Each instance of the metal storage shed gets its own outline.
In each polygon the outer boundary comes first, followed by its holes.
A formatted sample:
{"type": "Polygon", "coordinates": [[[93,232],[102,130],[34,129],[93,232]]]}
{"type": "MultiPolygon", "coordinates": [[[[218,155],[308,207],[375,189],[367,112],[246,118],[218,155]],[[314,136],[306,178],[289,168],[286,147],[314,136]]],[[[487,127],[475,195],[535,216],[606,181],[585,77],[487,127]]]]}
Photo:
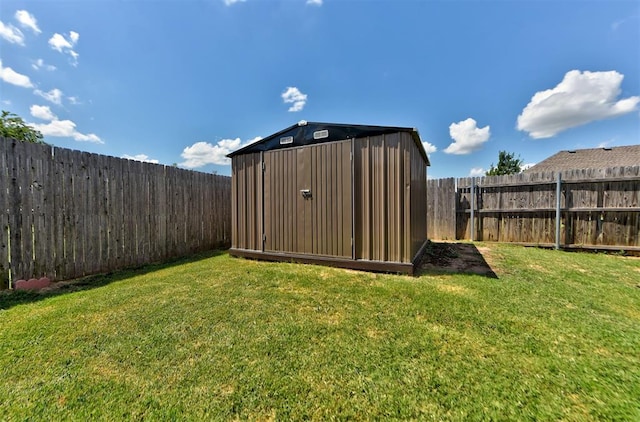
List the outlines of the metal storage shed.
{"type": "Polygon", "coordinates": [[[426,167],[430,164],[417,130],[410,128],[304,122],[304,121],[227,155],[232,159],[232,242],[231,255],[258,259],[312,263],[367,270],[412,273],[426,246],[426,167]]]}

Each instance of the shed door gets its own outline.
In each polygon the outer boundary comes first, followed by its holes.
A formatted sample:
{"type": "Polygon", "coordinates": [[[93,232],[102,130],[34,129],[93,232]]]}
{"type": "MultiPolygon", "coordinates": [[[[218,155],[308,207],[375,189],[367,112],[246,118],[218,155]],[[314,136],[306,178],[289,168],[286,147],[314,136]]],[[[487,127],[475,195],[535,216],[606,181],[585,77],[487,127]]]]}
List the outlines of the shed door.
{"type": "Polygon", "coordinates": [[[332,256],[348,258],[352,258],[352,193],[351,140],[265,152],[264,203],[265,251],[332,256]]]}

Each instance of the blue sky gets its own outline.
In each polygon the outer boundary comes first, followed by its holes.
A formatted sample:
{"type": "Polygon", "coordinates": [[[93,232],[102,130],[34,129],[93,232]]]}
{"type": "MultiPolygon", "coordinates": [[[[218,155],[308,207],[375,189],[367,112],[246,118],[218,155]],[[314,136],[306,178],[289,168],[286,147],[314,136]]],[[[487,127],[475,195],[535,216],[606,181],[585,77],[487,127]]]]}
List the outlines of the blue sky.
{"type": "Polygon", "coordinates": [[[479,1],[355,0],[24,1],[2,0],[0,7],[0,108],[16,113],[43,132],[48,144],[119,157],[131,157],[221,174],[230,174],[230,167],[223,155],[247,143],[269,135],[302,120],[416,127],[419,131],[431,158],[430,178],[479,174],[497,160],[499,149],[515,153],[527,163],[535,163],[560,150],[636,144],[640,143],[640,1],[479,1]]]}

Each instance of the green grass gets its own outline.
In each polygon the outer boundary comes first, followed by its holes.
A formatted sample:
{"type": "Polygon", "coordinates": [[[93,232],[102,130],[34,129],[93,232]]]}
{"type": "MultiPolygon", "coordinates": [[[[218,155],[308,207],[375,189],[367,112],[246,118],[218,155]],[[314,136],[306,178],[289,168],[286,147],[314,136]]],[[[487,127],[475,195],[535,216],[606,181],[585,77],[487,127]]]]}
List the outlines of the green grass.
{"type": "Polygon", "coordinates": [[[640,259],[598,254],[569,253],[504,245],[477,244],[488,249],[488,260],[499,278],[446,274],[413,277],[365,273],[306,265],[266,263],[232,258],[219,254],[90,279],[88,284],[46,294],[0,293],[0,420],[107,420],[128,419],[169,420],[407,419],[434,420],[640,420],[640,259]]]}

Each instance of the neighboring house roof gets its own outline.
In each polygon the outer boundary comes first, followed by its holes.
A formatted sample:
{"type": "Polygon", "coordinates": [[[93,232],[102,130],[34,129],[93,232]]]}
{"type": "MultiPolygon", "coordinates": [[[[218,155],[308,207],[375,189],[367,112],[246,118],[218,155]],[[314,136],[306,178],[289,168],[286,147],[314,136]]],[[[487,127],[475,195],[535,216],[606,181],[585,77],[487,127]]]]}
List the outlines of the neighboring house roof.
{"type": "Polygon", "coordinates": [[[628,146],[598,148],[561,151],[524,171],[526,173],[532,173],[554,171],[561,171],[577,169],[597,169],[614,167],[635,166],[640,166],[640,145],[632,145],[628,146]]]}
{"type": "Polygon", "coordinates": [[[230,158],[238,155],[263,151],[336,141],[401,132],[406,132],[410,133],[422,156],[429,166],[429,160],[423,146],[417,130],[413,128],[401,127],[345,124],[310,122],[302,121],[256,142],[234,151],[226,156],[230,158]]]}

